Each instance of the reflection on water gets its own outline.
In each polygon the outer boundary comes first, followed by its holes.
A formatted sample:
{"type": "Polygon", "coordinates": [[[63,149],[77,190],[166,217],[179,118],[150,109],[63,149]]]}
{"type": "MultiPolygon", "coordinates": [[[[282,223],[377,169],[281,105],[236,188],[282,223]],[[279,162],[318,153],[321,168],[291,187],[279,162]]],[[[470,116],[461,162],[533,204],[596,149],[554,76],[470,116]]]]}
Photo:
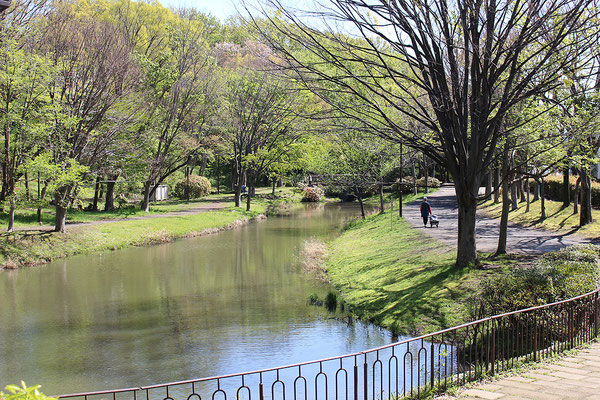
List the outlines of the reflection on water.
{"type": "Polygon", "coordinates": [[[323,310],[305,305],[310,292],[325,293],[328,287],[302,276],[298,261],[298,253],[303,241],[311,237],[326,238],[335,235],[344,221],[357,214],[356,206],[337,205],[312,205],[288,217],[273,218],[232,231],[153,247],[132,249],[92,256],[71,257],[45,266],[0,272],[0,386],[25,380],[29,384],[42,384],[44,393],[53,394],[145,385],[270,367],[362,350],[389,342],[389,335],[375,328],[357,324],[351,326],[332,318],[323,310]]]}

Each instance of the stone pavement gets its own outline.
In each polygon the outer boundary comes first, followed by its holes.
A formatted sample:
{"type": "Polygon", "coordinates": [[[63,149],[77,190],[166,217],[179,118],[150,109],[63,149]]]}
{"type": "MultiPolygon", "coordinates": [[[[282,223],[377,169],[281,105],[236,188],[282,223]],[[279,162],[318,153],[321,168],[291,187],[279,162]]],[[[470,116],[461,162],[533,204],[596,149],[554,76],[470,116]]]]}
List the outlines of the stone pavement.
{"type": "MultiPolygon", "coordinates": [[[[456,248],[457,234],[457,221],[458,209],[453,185],[444,185],[437,191],[428,195],[432,209],[433,214],[439,217],[440,221],[439,228],[424,227],[419,209],[420,201],[407,204],[403,210],[403,214],[406,219],[414,228],[451,246],[456,248]]],[[[525,227],[509,223],[507,245],[508,253],[529,254],[538,254],[550,251],[554,251],[566,246],[578,243],[587,243],[591,241],[574,234],[562,234],[534,228],[525,227]]],[[[499,231],[499,220],[487,216],[478,211],[476,226],[476,242],[478,251],[491,252],[496,251],[499,231]]]]}
{"type": "Polygon", "coordinates": [[[580,351],[575,355],[563,358],[553,363],[547,363],[536,369],[532,369],[517,376],[510,376],[462,389],[456,396],[444,395],[435,400],[452,400],[456,399],[469,400],[479,400],[483,399],[492,400],[498,399],[503,400],[563,400],[600,399],[600,343],[593,343],[591,347],[580,351]]]}

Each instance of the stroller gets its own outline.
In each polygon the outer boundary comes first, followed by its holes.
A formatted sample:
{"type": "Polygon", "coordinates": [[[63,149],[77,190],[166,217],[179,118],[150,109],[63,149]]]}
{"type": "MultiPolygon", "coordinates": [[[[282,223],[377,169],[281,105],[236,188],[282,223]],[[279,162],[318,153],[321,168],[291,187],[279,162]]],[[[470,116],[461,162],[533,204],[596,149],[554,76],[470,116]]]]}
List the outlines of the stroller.
{"type": "Polygon", "coordinates": [[[437,229],[439,226],[439,220],[437,216],[432,214],[429,219],[430,223],[430,227],[434,227],[434,225],[437,229]]]}

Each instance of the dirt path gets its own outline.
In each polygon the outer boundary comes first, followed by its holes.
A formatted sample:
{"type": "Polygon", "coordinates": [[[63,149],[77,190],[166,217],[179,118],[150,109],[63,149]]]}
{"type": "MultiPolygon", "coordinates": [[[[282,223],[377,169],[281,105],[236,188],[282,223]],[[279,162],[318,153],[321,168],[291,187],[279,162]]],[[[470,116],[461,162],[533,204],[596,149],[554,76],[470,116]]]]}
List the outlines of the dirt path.
{"type": "MultiPolygon", "coordinates": [[[[67,221],[67,227],[84,227],[113,222],[138,220],[160,218],[166,217],[187,216],[195,215],[201,213],[222,209],[226,207],[226,204],[220,201],[215,201],[200,206],[157,214],[150,214],[141,216],[137,216],[109,219],[104,219],[87,222],[73,222],[67,221]]],[[[21,226],[14,229],[18,231],[51,231],[55,227],[48,225],[41,226],[37,225],[30,225],[28,226],[21,226]]]]}
{"type": "MultiPolygon", "coordinates": [[[[453,185],[443,185],[438,191],[428,196],[434,215],[438,216],[440,221],[439,228],[423,227],[423,223],[419,209],[420,201],[407,204],[403,211],[404,217],[413,227],[451,246],[456,248],[457,234],[457,204],[453,185]]],[[[550,251],[554,251],[566,246],[578,243],[592,243],[592,241],[574,234],[562,234],[535,228],[529,228],[509,223],[507,245],[508,253],[529,254],[539,254],[550,251]]],[[[496,250],[499,231],[499,219],[491,218],[478,211],[476,226],[476,235],[477,251],[492,252],[496,250]]]]}

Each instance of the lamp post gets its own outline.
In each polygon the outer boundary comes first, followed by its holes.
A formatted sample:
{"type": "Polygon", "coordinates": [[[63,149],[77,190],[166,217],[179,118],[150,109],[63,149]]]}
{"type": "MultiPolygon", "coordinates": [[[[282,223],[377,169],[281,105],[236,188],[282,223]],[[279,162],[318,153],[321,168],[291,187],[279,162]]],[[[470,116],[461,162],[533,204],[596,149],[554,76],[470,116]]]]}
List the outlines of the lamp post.
{"type": "Polygon", "coordinates": [[[0,12],[4,11],[6,9],[10,6],[11,2],[11,0],[0,0],[0,12]]]}

